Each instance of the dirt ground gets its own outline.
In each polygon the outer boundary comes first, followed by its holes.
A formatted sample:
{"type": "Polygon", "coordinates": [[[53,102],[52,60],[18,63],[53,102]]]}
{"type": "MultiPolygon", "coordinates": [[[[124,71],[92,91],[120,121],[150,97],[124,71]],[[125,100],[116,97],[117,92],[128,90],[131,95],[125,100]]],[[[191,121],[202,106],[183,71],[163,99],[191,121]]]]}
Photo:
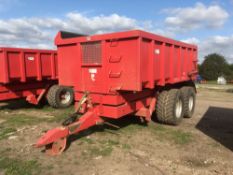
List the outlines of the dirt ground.
{"type": "Polygon", "coordinates": [[[50,157],[41,152],[42,149],[36,149],[31,146],[40,136],[44,130],[57,126],[64,117],[74,109],[70,108],[65,110],[55,110],[47,106],[39,108],[35,108],[22,102],[19,103],[1,104],[0,117],[0,174],[16,175],[44,174],[91,175],[167,175],[177,174],[184,175],[190,174],[195,175],[215,175],[213,174],[229,175],[233,175],[233,93],[213,90],[198,89],[196,108],[193,118],[189,119],[184,119],[180,126],[175,127],[160,124],[156,122],[152,122],[147,126],[140,124],[140,122],[135,116],[128,116],[114,123],[120,126],[120,129],[116,129],[105,126],[93,128],[81,134],[70,139],[71,142],[68,148],[62,155],[55,157],[50,157]]]}

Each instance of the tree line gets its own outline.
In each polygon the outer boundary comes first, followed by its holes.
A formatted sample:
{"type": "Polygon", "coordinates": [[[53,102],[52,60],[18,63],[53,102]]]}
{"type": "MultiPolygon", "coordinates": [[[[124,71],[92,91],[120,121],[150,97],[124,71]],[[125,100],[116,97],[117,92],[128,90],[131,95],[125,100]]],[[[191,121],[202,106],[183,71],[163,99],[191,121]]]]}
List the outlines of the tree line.
{"type": "Polygon", "coordinates": [[[232,81],[233,79],[233,64],[228,63],[223,55],[218,54],[216,53],[206,55],[203,62],[202,63],[198,65],[199,73],[203,79],[208,80],[218,80],[216,79],[220,76],[222,76],[225,78],[229,81],[232,81]]]}

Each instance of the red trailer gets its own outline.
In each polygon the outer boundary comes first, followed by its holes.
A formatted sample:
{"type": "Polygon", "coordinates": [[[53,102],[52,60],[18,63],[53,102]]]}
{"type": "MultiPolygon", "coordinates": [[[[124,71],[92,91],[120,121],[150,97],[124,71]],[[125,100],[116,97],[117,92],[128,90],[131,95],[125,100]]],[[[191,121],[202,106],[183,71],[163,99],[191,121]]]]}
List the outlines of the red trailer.
{"type": "Polygon", "coordinates": [[[8,48],[0,48],[0,101],[6,101],[16,99],[25,98],[30,103],[35,104],[39,103],[43,96],[47,96],[48,101],[51,106],[56,107],[64,107],[69,106],[72,101],[72,89],[65,87],[63,88],[57,85],[58,83],[58,75],[57,52],[53,50],[40,50],[30,49],[8,48]],[[69,93],[71,93],[70,101],[67,100],[69,93]],[[59,93],[57,89],[59,89],[59,93]],[[61,97],[59,98],[55,96],[61,97]]]}
{"type": "Polygon", "coordinates": [[[100,124],[105,122],[105,118],[117,119],[129,114],[133,114],[148,122],[151,120],[152,113],[155,111],[159,121],[163,123],[176,125],[180,123],[183,117],[191,117],[194,111],[196,91],[195,86],[193,82],[196,78],[197,72],[197,46],[188,44],[138,30],[90,36],[82,36],[64,32],[59,32],[56,37],[55,42],[58,48],[59,84],[65,86],[72,86],[75,91],[76,112],[63,122],[63,126],[48,131],[44,136],[40,138],[36,144],[37,147],[46,146],[49,153],[53,155],[61,153],[65,148],[66,144],[66,140],[69,135],[78,133],[94,125],[100,124]],[[77,113],[84,114],[79,118],[77,113]]]}

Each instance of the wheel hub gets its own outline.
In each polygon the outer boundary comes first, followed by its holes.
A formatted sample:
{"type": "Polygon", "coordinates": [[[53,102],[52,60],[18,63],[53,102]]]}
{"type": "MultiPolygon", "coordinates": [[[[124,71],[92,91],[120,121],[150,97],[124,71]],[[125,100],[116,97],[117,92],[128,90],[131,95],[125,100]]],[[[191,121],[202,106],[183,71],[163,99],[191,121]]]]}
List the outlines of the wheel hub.
{"type": "Polygon", "coordinates": [[[189,111],[192,111],[194,103],[194,99],[192,95],[191,97],[190,95],[188,103],[189,111]]]}
{"type": "Polygon", "coordinates": [[[60,100],[62,104],[66,104],[71,100],[71,96],[70,92],[66,91],[67,92],[62,92],[60,96],[60,100]]]}
{"type": "Polygon", "coordinates": [[[178,101],[177,99],[175,111],[176,118],[180,118],[182,114],[183,106],[182,101],[180,98],[178,101]]]}

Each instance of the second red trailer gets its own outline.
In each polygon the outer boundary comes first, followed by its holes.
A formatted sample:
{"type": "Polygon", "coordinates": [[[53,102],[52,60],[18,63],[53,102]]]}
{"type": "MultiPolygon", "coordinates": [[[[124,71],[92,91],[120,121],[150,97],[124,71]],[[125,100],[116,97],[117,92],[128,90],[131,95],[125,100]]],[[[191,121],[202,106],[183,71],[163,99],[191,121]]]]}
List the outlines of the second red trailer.
{"type": "MultiPolygon", "coordinates": [[[[57,52],[54,50],[25,49],[19,48],[6,48],[1,47],[0,50],[0,101],[6,101],[15,99],[24,98],[30,103],[34,104],[38,104],[42,98],[47,95],[49,103],[54,107],[59,107],[69,105],[65,97],[68,93],[72,93],[72,91],[66,92],[67,88],[59,94],[60,98],[56,97],[56,93],[54,89],[58,89],[58,67],[57,52]],[[53,102],[55,97],[58,101],[53,102]]],[[[71,99],[72,102],[72,96],[71,99]]]]}

